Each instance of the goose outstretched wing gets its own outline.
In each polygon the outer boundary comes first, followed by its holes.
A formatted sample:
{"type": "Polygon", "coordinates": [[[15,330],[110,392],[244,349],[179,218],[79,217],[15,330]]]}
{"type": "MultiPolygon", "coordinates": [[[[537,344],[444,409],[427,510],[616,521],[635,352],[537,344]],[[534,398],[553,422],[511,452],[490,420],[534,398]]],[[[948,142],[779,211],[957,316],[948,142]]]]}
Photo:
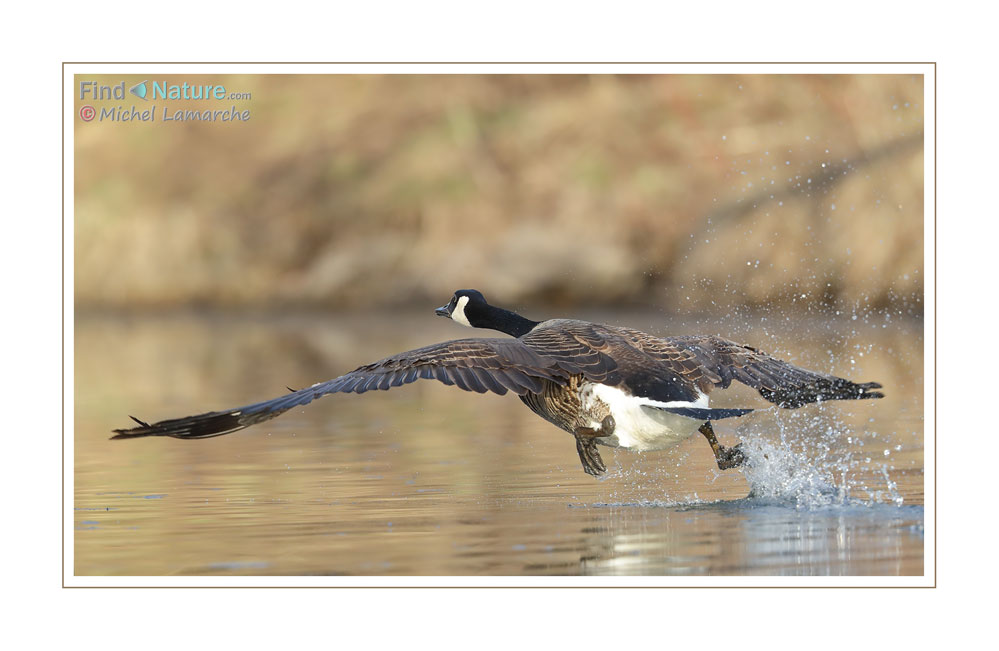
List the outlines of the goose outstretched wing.
{"type": "Polygon", "coordinates": [[[502,395],[510,391],[520,395],[530,392],[540,393],[544,379],[563,384],[570,373],[559,366],[558,362],[537,353],[517,339],[476,338],[450,341],[404,352],[358,368],[351,372],[328,381],[272,399],[233,409],[206,413],[148,424],[132,417],[140,426],[129,429],[116,429],[114,439],[160,436],[188,439],[208,438],[231,433],[275,417],[288,410],[332,393],[362,393],[372,390],[385,390],[421,379],[435,379],[445,384],[480,393],[493,392],[502,395]]]}
{"type": "Polygon", "coordinates": [[[783,408],[796,408],[807,404],[826,400],[883,398],[884,394],[878,391],[882,385],[876,382],[856,383],[846,379],[805,369],[776,358],[753,347],[741,345],[720,337],[710,336],[667,337],[648,344],[649,350],[662,350],[665,355],[675,355],[677,350],[693,356],[701,370],[703,379],[720,388],[727,388],[734,379],[757,390],[767,400],[783,408]]]}

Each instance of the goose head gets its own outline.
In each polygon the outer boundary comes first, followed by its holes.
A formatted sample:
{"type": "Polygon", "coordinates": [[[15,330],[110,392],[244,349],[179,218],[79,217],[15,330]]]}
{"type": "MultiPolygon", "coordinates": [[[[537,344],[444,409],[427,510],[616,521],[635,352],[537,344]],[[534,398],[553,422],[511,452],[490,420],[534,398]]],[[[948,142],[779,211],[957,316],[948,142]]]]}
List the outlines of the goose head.
{"type": "Polygon", "coordinates": [[[483,295],[479,291],[472,289],[463,289],[455,292],[448,303],[434,310],[436,315],[449,318],[467,327],[491,327],[488,310],[490,307],[483,295]]]}

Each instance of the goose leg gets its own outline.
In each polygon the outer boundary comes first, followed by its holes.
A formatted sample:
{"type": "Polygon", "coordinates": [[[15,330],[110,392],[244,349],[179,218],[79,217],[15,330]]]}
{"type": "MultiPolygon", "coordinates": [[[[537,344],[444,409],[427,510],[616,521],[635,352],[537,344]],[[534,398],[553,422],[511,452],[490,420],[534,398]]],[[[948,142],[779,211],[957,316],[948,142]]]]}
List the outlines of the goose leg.
{"type": "Polygon", "coordinates": [[[719,444],[709,420],[700,427],[698,431],[704,435],[710,444],[716,460],[719,469],[724,470],[734,468],[743,465],[746,460],[745,455],[741,449],[741,444],[728,448],[719,444]]]}
{"type": "Polygon", "coordinates": [[[597,449],[596,442],[597,438],[608,436],[613,433],[615,424],[612,416],[608,415],[603,420],[599,429],[584,427],[578,427],[574,432],[577,450],[585,472],[593,476],[598,476],[606,472],[606,467],[597,449]]]}
{"type": "Polygon", "coordinates": [[[598,476],[605,472],[606,468],[596,447],[595,441],[593,437],[588,437],[577,435],[576,436],[576,447],[585,472],[593,476],[598,476]]]}

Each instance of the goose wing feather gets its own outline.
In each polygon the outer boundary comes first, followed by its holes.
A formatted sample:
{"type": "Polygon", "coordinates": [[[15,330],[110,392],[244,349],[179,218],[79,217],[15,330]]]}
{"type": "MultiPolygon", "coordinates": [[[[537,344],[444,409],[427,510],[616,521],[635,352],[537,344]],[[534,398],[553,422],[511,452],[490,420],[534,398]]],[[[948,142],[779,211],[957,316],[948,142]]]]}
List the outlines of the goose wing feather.
{"type": "Polygon", "coordinates": [[[450,341],[404,352],[358,368],[351,372],[328,381],[272,399],[233,409],[206,413],[149,424],[133,418],[140,426],[127,429],[116,429],[114,439],[160,436],[188,439],[207,438],[227,434],[275,417],[288,410],[332,393],[345,392],[363,393],[372,390],[385,390],[421,379],[435,379],[447,385],[455,385],[462,389],[482,393],[490,391],[502,395],[509,390],[519,395],[539,391],[544,380],[564,384],[572,371],[562,368],[559,363],[533,350],[518,339],[477,338],[450,341]]]}
{"type": "Polygon", "coordinates": [[[648,343],[647,348],[669,355],[693,356],[701,370],[702,378],[720,388],[727,388],[733,379],[754,388],[767,400],[781,407],[796,408],[807,404],[826,400],[883,398],[885,394],[874,390],[882,388],[878,382],[856,383],[836,376],[808,370],[776,358],[755,348],[743,345],[715,336],[688,336],[661,339],[648,343]]]}
{"type": "Polygon", "coordinates": [[[618,362],[614,360],[620,351],[611,349],[612,343],[605,328],[587,322],[568,320],[554,320],[545,322],[521,338],[526,347],[535,353],[555,362],[558,367],[571,374],[582,375],[592,382],[605,382],[612,385],[619,383],[618,362]]]}
{"type": "Polygon", "coordinates": [[[664,402],[684,402],[696,400],[700,394],[710,390],[713,378],[698,364],[694,355],[665,341],[632,329],[572,320],[556,320],[547,322],[521,338],[532,350],[556,361],[560,367],[570,373],[584,376],[587,380],[625,388],[633,395],[664,402]]]}

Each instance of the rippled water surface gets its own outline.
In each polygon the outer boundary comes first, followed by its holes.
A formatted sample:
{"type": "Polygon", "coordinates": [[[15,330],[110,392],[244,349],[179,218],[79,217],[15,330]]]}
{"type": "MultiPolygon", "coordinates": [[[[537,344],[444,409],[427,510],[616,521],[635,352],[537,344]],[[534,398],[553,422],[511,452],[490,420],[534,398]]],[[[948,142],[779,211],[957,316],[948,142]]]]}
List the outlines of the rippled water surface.
{"type": "MultiPolygon", "coordinates": [[[[885,384],[885,400],[815,405],[792,411],[764,410],[715,427],[724,445],[745,438],[752,464],[744,470],[717,472],[708,444],[698,435],[671,450],[641,454],[601,449],[609,474],[598,481],[583,473],[571,437],[533,415],[515,396],[473,395],[431,381],[359,396],[333,396],[236,434],[198,442],[158,438],[109,442],[111,428],[129,426],[128,413],[150,421],[247,404],[320,381],[401,350],[472,333],[425,310],[401,315],[217,316],[78,317],[76,325],[73,537],[75,575],[920,575],[924,573],[923,460],[923,341],[921,324],[871,318],[794,322],[741,317],[735,330],[732,317],[671,322],[651,313],[581,312],[578,317],[640,328],[656,334],[720,333],[809,367],[885,384]]],[[[751,390],[713,393],[713,406],[766,406],[751,390]]]]}

